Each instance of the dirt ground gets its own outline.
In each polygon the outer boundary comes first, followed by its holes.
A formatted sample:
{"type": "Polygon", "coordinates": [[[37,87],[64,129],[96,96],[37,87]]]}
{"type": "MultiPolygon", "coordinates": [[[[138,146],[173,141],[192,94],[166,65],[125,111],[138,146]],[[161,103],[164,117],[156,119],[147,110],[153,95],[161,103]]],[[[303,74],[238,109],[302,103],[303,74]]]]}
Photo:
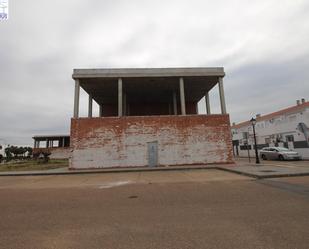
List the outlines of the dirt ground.
{"type": "Polygon", "coordinates": [[[0,163],[0,172],[5,172],[26,171],[47,170],[53,169],[56,169],[66,167],[68,167],[68,160],[66,159],[51,159],[46,163],[38,163],[38,161],[32,159],[28,159],[26,160],[16,161],[12,161],[4,163],[0,163]]]}

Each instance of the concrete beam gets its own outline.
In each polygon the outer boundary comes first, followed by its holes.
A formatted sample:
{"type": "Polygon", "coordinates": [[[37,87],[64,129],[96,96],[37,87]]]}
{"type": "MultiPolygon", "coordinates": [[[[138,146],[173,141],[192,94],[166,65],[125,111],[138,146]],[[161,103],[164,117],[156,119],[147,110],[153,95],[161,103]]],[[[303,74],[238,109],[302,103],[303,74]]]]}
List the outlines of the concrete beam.
{"type": "Polygon", "coordinates": [[[182,77],[181,77],[179,81],[180,94],[181,108],[181,113],[182,115],[186,115],[185,100],[184,85],[184,81],[182,77]]]}
{"type": "Polygon", "coordinates": [[[207,91],[207,94],[205,96],[206,112],[206,114],[211,114],[210,105],[209,93],[207,91]]]}
{"type": "Polygon", "coordinates": [[[218,81],[219,87],[220,102],[221,106],[221,112],[222,114],[226,114],[226,109],[225,98],[224,91],[223,82],[223,78],[221,77],[219,77],[219,83],[218,81]]]}
{"type": "Polygon", "coordinates": [[[122,94],[123,95],[122,89],[123,87],[122,80],[120,77],[118,80],[118,115],[119,117],[123,115],[123,98],[122,94]]]}
{"type": "Polygon", "coordinates": [[[92,95],[89,94],[88,101],[88,117],[91,118],[92,117],[92,113],[93,105],[92,95]]]}
{"type": "Polygon", "coordinates": [[[74,118],[78,118],[79,114],[79,102],[80,88],[80,84],[78,79],[76,79],[75,82],[75,87],[74,102],[74,111],[73,116],[74,118]]]}
{"type": "Polygon", "coordinates": [[[176,77],[183,76],[181,77],[198,76],[205,76],[224,77],[225,75],[223,67],[198,67],[196,68],[119,68],[114,68],[112,69],[108,68],[102,69],[74,69],[72,77],[75,79],[82,78],[95,78],[99,77],[108,78],[116,78],[123,77],[121,78],[140,77],[176,77]]]}

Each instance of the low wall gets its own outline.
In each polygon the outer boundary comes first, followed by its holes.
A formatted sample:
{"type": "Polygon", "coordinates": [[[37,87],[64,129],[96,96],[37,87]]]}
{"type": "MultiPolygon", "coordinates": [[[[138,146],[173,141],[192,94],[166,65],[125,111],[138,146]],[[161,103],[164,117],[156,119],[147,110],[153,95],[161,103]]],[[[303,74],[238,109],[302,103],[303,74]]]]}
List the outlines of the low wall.
{"type": "Polygon", "coordinates": [[[141,116],[86,118],[71,119],[71,140],[72,156],[70,159],[70,168],[75,169],[119,167],[139,167],[148,165],[148,156],[147,143],[157,141],[158,145],[158,165],[181,165],[200,164],[223,163],[233,163],[232,147],[229,118],[229,115],[187,115],[185,116],[141,116]]]}
{"type": "Polygon", "coordinates": [[[35,153],[37,151],[49,151],[51,153],[50,158],[53,159],[66,159],[70,158],[71,154],[72,147],[55,147],[53,148],[35,148],[33,149],[33,153],[35,153]]]}

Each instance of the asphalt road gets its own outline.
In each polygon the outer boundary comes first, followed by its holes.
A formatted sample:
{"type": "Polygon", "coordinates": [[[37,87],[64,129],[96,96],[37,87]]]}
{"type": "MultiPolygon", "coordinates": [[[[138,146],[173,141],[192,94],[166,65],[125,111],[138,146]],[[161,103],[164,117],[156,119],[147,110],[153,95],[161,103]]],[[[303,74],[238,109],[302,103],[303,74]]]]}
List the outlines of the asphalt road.
{"type": "Polygon", "coordinates": [[[0,177],[0,248],[10,249],[21,248],[41,249],[58,248],[72,249],[87,248],[178,248],[276,248],[285,249],[309,248],[309,177],[282,178],[274,180],[264,180],[260,181],[230,173],[214,170],[197,170],[191,171],[127,173],[65,176],[0,177]]]}

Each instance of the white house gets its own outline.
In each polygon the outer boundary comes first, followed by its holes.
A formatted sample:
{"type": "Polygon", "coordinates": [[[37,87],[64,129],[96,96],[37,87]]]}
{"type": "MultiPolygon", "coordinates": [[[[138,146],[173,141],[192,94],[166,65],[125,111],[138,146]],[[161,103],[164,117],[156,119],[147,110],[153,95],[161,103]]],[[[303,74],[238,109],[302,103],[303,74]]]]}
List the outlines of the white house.
{"type": "Polygon", "coordinates": [[[5,149],[7,146],[4,142],[4,140],[3,142],[0,138],[0,156],[1,154],[4,158],[5,154],[5,149]]]}
{"type": "MultiPolygon", "coordinates": [[[[304,159],[309,159],[309,103],[302,99],[301,101],[297,100],[296,105],[263,116],[259,114],[256,117],[256,126],[257,148],[260,149],[269,146],[279,146],[288,148],[296,151],[300,153],[304,159]]],[[[253,130],[250,121],[246,121],[241,123],[232,125],[233,149],[234,155],[243,157],[248,156],[248,152],[252,156],[254,156],[254,147],[253,130]]]]}

